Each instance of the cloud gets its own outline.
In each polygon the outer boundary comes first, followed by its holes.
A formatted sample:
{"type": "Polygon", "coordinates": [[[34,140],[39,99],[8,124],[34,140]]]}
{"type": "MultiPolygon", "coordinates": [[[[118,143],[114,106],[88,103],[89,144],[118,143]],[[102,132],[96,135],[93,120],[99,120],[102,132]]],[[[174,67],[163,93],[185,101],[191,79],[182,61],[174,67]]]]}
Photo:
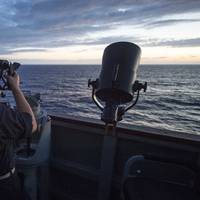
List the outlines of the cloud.
{"type": "Polygon", "coordinates": [[[29,52],[46,52],[47,50],[48,49],[40,48],[30,48],[26,49],[13,49],[9,52],[12,53],[16,53],[29,52]]]}
{"type": "MultiPolygon", "coordinates": [[[[196,0],[122,0],[109,0],[111,1],[103,0],[102,1],[96,0],[44,0],[4,0],[0,2],[1,15],[0,18],[0,41],[1,47],[0,54],[12,53],[16,52],[16,48],[26,48],[33,49],[44,48],[61,47],[66,45],[91,44],[102,44],[117,40],[127,40],[125,39],[140,41],[142,40],[133,36],[106,37],[102,34],[95,39],[91,39],[91,34],[115,29],[121,25],[128,24],[133,26],[138,25],[142,26],[147,29],[154,27],[163,26],[179,23],[188,23],[197,21],[200,19],[160,19],[172,15],[200,11],[200,1],[196,0]]],[[[169,44],[175,44],[174,41],[165,41],[169,44]]],[[[196,45],[191,39],[190,44],[196,45]]]]}
{"type": "Polygon", "coordinates": [[[167,20],[161,20],[150,22],[146,22],[148,23],[144,26],[146,26],[150,28],[156,28],[158,27],[171,25],[176,24],[182,23],[186,24],[187,23],[200,22],[200,19],[169,19],[167,20]]]}
{"type": "Polygon", "coordinates": [[[16,53],[31,52],[46,52],[47,50],[48,49],[40,48],[29,48],[27,49],[1,49],[0,51],[0,55],[4,55],[16,53]]]}
{"type": "Polygon", "coordinates": [[[150,47],[161,46],[176,47],[200,47],[200,37],[198,38],[187,39],[181,40],[169,40],[161,41],[155,40],[148,43],[145,43],[143,40],[144,44],[142,45],[150,47]]]}

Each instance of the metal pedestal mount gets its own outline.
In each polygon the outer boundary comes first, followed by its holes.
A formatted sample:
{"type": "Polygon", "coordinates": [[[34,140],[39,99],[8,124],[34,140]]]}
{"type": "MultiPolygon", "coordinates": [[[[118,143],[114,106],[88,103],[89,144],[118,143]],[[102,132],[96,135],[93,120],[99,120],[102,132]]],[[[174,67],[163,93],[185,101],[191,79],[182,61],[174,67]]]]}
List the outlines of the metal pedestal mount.
{"type": "Polygon", "coordinates": [[[135,44],[128,42],[117,42],[112,44],[111,44],[105,48],[102,61],[102,67],[101,72],[99,78],[94,81],[88,79],[88,87],[92,86],[92,98],[94,102],[97,106],[102,112],[101,116],[101,120],[105,123],[105,132],[102,150],[102,154],[101,167],[99,177],[99,187],[98,200],[109,200],[110,198],[111,189],[113,172],[115,157],[115,153],[117,141],[117,131],[116,133],[117,122],[121,121],[124,114],[136,104],[139,98],[139,94],[142,89],[145,92],[147,88],[147,84],[146,82],[143,84],[136,80],[137,71],[139,63],[141,52],[140,47],[135,44]],[[135,93],[136,97],[134,98],[135,93]]]}
{"type": "Polygon", "coordinates": [[[101,116],[101,120],[105,122],[105,133],[103,141],[102,154],[101,165],[99,177],[99,179],[98,200],[108,200],[110,199],[111,191],[112,179],[114,166],[116,150],[117,140],[117,134],[116,130],[117,126],[117,122],[122,120],[123,115],[136,104],[139,98],[139,92],[143,89],[145,93],[147,88],[147,83],[142,84],[137,81],[136,80],[134,85],[133,86],[133,91],[137,93],[137,95],[134,101],[133,101],[127,106],[118,105],[113,102],[106,102],[105,107],[104,107],[98,99],[95,94],[95,91],[98,87],[98,79],[95,81],[88,80],[88,87],[92,86],[92,98],[94,102],[97,106],[102,112],[101,116]]]}

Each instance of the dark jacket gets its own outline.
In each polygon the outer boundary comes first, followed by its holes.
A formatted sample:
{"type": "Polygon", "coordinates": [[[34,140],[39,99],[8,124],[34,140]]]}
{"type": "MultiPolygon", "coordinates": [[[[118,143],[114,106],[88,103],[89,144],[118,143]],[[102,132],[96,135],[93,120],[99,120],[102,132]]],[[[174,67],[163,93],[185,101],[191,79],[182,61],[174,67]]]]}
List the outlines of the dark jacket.
{"type": "Polygon", "coordinates": [[[8,106],[4,104],[0,103],[0,175],[6,174],[11,169],[15,166],[15,148],[18,141],[20,139],[31,133],[32,129],[32,119],[31,115],[27,113],[23,113],[16,111],[12,109],[8,106]]]}

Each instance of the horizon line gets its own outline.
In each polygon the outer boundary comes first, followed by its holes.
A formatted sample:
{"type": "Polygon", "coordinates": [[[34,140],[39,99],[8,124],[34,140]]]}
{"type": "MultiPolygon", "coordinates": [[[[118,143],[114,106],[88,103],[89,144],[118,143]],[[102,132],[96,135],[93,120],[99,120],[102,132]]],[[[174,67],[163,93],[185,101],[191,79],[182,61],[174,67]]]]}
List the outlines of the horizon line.
{"type": "MultiPolygon", "coordinates": [[[[54,64],[46,63],[32,63],[34,64],[28,63],[22,63],[18,62],[22,65],[75,65],[73,66],[78,65],[94,65],[98,66],[103,64],[90,64],[92,63],[84,64],[77,64],[79,63],[75,64],[73,63],[71,64],[65,63],[67,64],[53,63],[54,64]]],[[[177,63],[179,64],[175,63],[177,64],[168,63],[164,64],[166,63],[162,63],[158,64],[160,63],[154,63],[156,64],[151,63],[147,64],[146,63],[144,64],[138,64],[141,65],[200,65],[200,62],[199,64],[193,63],[189,64],[187,63],[183,64],[185,63],[177,63]]]]}

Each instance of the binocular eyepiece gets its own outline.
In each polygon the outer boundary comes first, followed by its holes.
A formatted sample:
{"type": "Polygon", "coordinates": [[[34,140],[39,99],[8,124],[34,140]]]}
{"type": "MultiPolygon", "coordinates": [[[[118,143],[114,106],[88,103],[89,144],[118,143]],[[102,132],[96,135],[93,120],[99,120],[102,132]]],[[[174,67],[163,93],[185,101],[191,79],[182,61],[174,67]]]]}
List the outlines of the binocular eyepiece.
{"type": "MultiPolygon", "coordinates": [[[[8,90],[9,88],[9,86],[7,82],[6,76],[9,75],[13,75],[14,72],[19,68],[20,64],[15,62],[13,63],[10,62],[6,60],[0,60],[0,81],[1,81],[0,85],[0,89],[1,91],[4,90],[8,90]]],[[[2,97],[6,96],[2,92],[0,93],[2,97]]]]}
{"type": "Polygon", "coordinates": [[[109,45],[105,48],[102,61],[102,67],[101,72],[99,78],[94,81],[89,80],[88,85],[93,87],[92,97],[97,106],[103,111],[101,118],[104,122],[109,123],[115,123],[121,120],[124,113],[129,109],[133,107],[133,104],[135,105],[139,96],[139,92],[142,88],[146,92],[147,83],[143,84],[136,80],[137,74],[141,53],[140,47],[135,44],[128,42],[118,42],[109,45]],[[122,105],[133,101],[135,91],[137,93],[136,102],[135,102],[127,107],[122,105]],[[104,106],[99,102],[101,101],[105,103],[104,106]]]}
{"type": "Polygon", "coordinates": [[[0,60],[0,74],[1,72],[5,72],[9,75],[12,75],[16,69],[17,70],[19,68],[20,64],[15,62],[13,63],[12,63],[7,60],[0,60]]]}

